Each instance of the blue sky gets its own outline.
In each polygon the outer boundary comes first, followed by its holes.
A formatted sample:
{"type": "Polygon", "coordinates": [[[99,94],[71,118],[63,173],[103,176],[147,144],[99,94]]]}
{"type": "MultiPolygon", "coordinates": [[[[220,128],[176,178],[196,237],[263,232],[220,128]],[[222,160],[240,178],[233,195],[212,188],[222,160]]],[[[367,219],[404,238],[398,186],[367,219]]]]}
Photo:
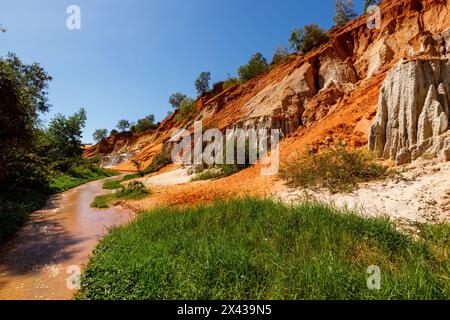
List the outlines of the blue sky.
{"type": "MultiPolygon", "coordinates": [[[[270,61],[274,48],[280,45],[288,45],[287,40],[293,28],[314,22],[327,29],[332,26],[334,0],[225,0],[61,0],[2,0],[0,6],[0,23],[8,32],[0,35],[0,56],[10,51],[17,53],[26,63],[39,62],[53,78],[49,90],[49,98],[53,109],[43,117],[48,120],[56,113],[70,114],[83,107],[88,111],[88,122],[84,132],[84,142],[92,142],[92,132],[98,128],[113,129],[118,120],[123,118],[134,121],[151,113],[155,114],[157,120],[162,120],[171,108],[167,101],[170,93],[180,91],[195,97],[194,81],[201,71],[211,71],[213,82],[225,79],[228,74],[235,75],[238,67],[248,61],[249,57],[258,50],[270,61]],[[81,8],[81,30],[70,30],[66,29],[67,7],[73,3],[81,8]]],[[[357,8],[360,12],[363,0],[355,0],[357,8]]]]}

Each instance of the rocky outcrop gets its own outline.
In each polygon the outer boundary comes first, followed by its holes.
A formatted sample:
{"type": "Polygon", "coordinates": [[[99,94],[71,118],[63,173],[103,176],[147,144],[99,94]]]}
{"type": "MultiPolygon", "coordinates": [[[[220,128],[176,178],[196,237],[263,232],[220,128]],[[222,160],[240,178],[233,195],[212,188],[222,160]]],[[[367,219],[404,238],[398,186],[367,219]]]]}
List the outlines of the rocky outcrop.
{"type": "Polygon", "coordinates": [[[388,159],[396,160],[398,165],[410,162],[428,152],[446,157],[449,142],[444,134],[449,127],[450,75],[450,61],[447,57],[441,59],[417,60],[401,62],[394,67],[386,78],[380,93],[378,105],[378,110],[375,123],[371,129],[369,140],[369,148],[377,153],[381,157],[388,159]]]}

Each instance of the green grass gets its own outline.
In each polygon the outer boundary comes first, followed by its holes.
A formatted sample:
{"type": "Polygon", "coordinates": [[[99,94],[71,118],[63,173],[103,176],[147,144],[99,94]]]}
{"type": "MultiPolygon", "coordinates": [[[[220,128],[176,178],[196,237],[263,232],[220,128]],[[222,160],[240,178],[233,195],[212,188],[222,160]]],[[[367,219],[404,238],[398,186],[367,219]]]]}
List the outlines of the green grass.
{"type": "Polygon", "coordinates": [[[149,195],[149,192],[141,182],[137,181],[133,181],[128,184],[128,186],[124,187],[123,186],[114,193],[105,195],[97,196],[91,205],[91,207],[101,209],[105,209],[115,205],[118,201],[123,200],[136,200],[141,199],[149,195]]]}
{"type": "Polygon", "coordinates": [[[422,238],[416,241],[396,231],[392,223],[384,219],[364,219],[351,213],[339,211],[319,204],[307,203],[293,207],[271,201],[247,198],[216,202],[212,205],[181,209],[173,208],[163,208],[140,215],[137,220],[126,226],[113,229],[99,244],[82,278],[78,299],[450,299],[449,274],[449,226],[423,227],[422,238]],[[367,285],[367,267],[377,264],[381,269],[381,290],[368,290],[367,285]]]}
{"type": "Polygon", "coordinates": [[[2,191],[0,193],[0,244],[9,236],[15,233],[27,220],[30,213],[43,207],[46,202],[46,195],[42,194],[42,193],[26,190],[2,191]]]}
{"type": "Polygon", "coordinates": [[[196,175],[191,178],[191,182],[208,180],[217,179],[224,177],[224,175],[222,171],[220,170],[208,169],[196,175]]]}
{"type": "Polygon", "coordinates": [[[372,154],[368,151],[363,149],[349,150],[342,146],[335,148],[330,148],[320,153],[316,154],[308,152],[298,155],[296,159],[291,159],[283,163],[280,169],[280,176],[289,183],[292,187],[312,188],[317,187],[329,189],[332,193],[343,192],[351,192],[356,188],[359,183],[380,179],[384,179],[390,176],[394,176],[396,173],[385,166],[380,164],[375,161],[372,154]]]}
{"type": "Polygon", "coordinates": [[[114,180],[109,180],[111,181],[106,181],[103,185],[103,189],[110,190],[114,190],[122,188],[120,181],[114,180]]]}
{"type": "Polygon", "coordinates": [[[50,188],[54,194],[55,193],[63,192],[70,189],[86,183],[91,181],[98,180],[117,175],[119,174],[118,172],[111,170],[93,166],[82,165],[76,167],[61,175],[52,179],[50,183],[50,188]]]}

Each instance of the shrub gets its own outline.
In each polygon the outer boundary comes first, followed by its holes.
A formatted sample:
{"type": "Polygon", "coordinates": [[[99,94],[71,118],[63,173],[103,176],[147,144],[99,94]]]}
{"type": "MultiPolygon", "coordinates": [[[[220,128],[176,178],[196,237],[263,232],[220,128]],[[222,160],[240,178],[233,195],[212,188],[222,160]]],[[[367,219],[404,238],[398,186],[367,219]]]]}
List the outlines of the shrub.
{"type": "Polygon", "coordinates": [[[223,89],[226,89],[232,86],[239,84],[239,79],[238,79],[234,77],[228,77],[227,80],[224,81],[223,85],[223,89]]]}
{"type": "Polygon", "coordinates": [[[248,63],[248,64],[241,66],[238,70],[239,77],[241,82],[244,83],[250,80],[267,71],[268,67],[268,65],[267,61],[263,56],[261,53],[256,53],[256,54],[252,56],[248,63]]]}
{"type": "Polygon", "coordinates": [[[208,92],[209,92],[210,88],[209,87],[209,82],[211,79],[211,73],[209,72],[202,72],[199,76],[199,77],[195,82],[195,87],[197,91],[197,93],[201,96],[208,92]]]}
{"type": "Polygon", "coordinates": [[[175,110],[179,109],[183,101],[188,98],[186,95],[179,92],[172,94],[169,98],[169,102],[175,110]]]}
{"type": "Polygon", "coordinates": [[[196,115],[198,110],[197,105],[195,100],[190,98],[187,98],[182,102],[175,117],[176,121],[185,121],[192,120],[196,115]]]}
{"type": "Polygon", "coordinates": [[[112,194],[97,196],[91,205],[91,207],[96,208],[103,209],[108,208],[112,205],[114,205],[117,201],[126,199],[127,200],[136,200],[141,199],[149,194],[149,191],[145,187],[143,183],[139,181],[132,181],[125,187],[121,186],[121,188],[112,194]]]}
{"type": "Polygon", "coordinates": [[[286,47],[282,46],[276,47],[274,55],[272,59],[272,65],[276,65],[280,63],[285,61],[289,56],[289,51],[286,47]]]}
{"type": "Polygon", "coordinates": [[[116,128],[122,132],[126,131],[127,130],[131,127],[131,123],[127,120],[124,119],[120,120],[119,120],[116,126],[116,128]]]}
{"type": "Polygon", "coordinates": [[[98,129],[94,132],[93,137],[93,138],[95,142],[99,142],[106,138],[108,134],[108,130],[106,129],[98,129]]]}
{"type": "Polygon", "coordinates": [[[76,298],[98,300],[174,300],[181,299],[204,300],[253,300],[258,299],[317,300],[418,299],[449,299],[450,287],[448,280],[448,259],[439,252],[449,250],[449,228],[438,226],[416,241],[409,236],[399,233],[387,218],[366,219],[347,211],[342,211],[314,203],[305,203],[294,206],[288,206],[268,200],[246,198],[215,202],[211,205],[191,208],[162,208],[139,215],[136,220],[125,226],[113,229],[99,244],[81,279],[81,288],[76,298]],[[382,271],[382,290],[368,290],[367,285],[367,268],[372,265],[378,265],[382,271]]]}
{"type": "Polygon", "coordinates": [[[332,192],[351,192],[359,183],[377,179],[385,178],[394,173],[386,167],[375,162],[374,158],[368,151],[362,150],[357,150],[351,151],[342,146],[335,148],[331,148],[318,154],[306,152],[295,159],[284,162],[280,169],[280,175],[283,179],[287,180],[290,185],[297,187],[307,188],[322,187],[327,188],[332,192]]]}
{"type": "Polygon", "coordinates": [[[116,180],[109,180],[111,181],[106,181],[103,185],[103,189],[112,190],[118,189],[122,188],[122,186],[120,182],[116,180]]]}
{"type": "Polygon", "coordinates": [[[131,127],[131,131],[137,134],[140,134],[148,131],[157,129],[159,125],[160,124],[155,123],[155,117],[152,113],[146,117],[138,120],[136,124],[131,127]]]}
{"type": "Polygon", "coordinates": [[[298,52],[305,54],[313,49],[318,47],[329,40],[329,39],[325,31],[316,24],[305,25],[302,29],[295,29],[291,34],[289,41],[292,49],[298,52]]]}
{"type": "Polygon", "coordinates": [[[354,10],[354,5],[353,0],[335,0],[335,16],[333,20],[336,24],[340,26],[344,25],[350,21],[357,17],[357,15],[355,11],[354,10]]]}

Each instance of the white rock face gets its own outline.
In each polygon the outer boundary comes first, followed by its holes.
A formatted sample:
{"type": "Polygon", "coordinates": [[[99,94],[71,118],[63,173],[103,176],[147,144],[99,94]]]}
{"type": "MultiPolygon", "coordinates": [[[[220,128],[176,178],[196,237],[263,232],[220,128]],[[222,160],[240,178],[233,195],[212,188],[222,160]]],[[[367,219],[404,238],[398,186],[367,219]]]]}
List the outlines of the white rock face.
{"type": "Polygon", "coordinates": [[[450,75],[450,62],[449,58],[441,59],[436,59],[401,62],[394,67],[386,78],[381,90],[378,103],[378,110],[375,123],[372,127],[369,139],[369,148],[383,158],[396,160],[398,164],[403,164],[418,158],[426,152],[431,152],[437,155],[441,154],[443,158],[450,141],[450,136],[441,141],[449,127],[450,75]]]}

